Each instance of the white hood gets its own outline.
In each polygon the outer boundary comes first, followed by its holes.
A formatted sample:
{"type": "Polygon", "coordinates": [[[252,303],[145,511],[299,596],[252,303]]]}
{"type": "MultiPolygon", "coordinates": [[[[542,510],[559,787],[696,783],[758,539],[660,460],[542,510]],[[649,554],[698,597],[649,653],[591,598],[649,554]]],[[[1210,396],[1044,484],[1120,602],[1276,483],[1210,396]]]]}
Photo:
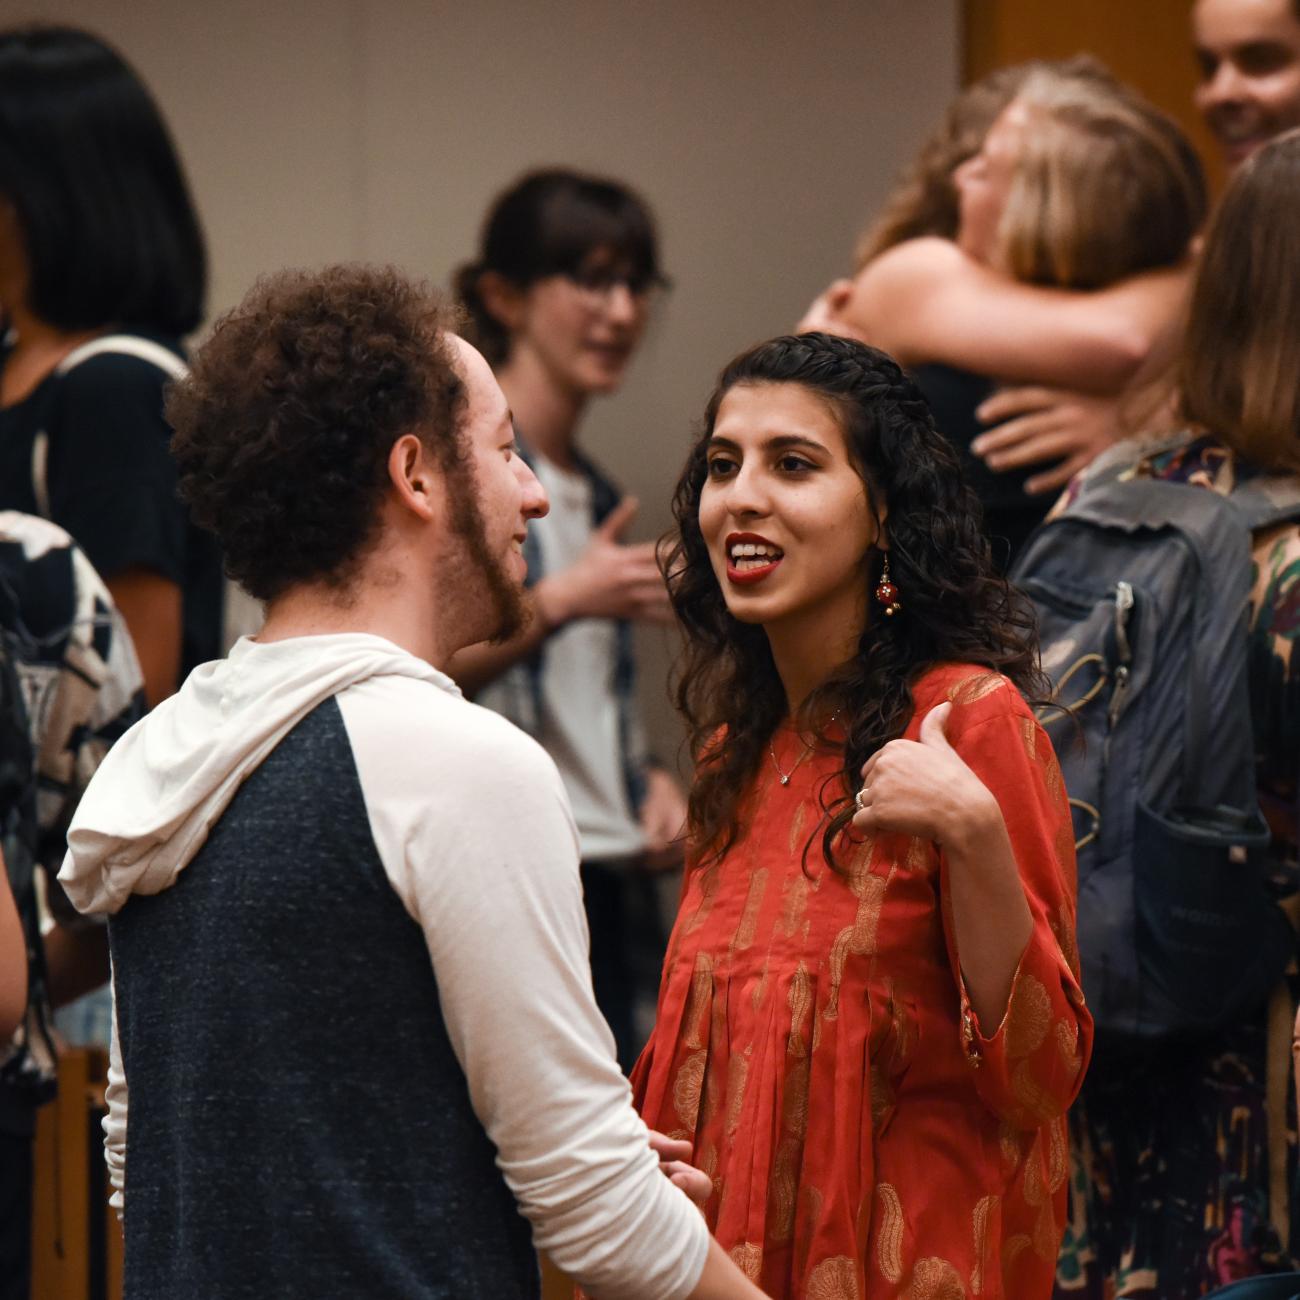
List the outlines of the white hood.
{"type": "Polygon", "coordinates": [[[454,683],[436,669],[385,639],[368,634],[352,633],[293,638],[264,644],[245,637],[236,643],[227,658],[194,669],[180,690],[127,732],[108,754],[83,796],[68,833],[68,852],[58,877],[73,904],[84,913],[117,912],[132,893],[155,894],[167,889],[196,854],[244,780],[295,725],[325,699],[364,679],[390,674],[419,678],[458,693],[454,683]]]}

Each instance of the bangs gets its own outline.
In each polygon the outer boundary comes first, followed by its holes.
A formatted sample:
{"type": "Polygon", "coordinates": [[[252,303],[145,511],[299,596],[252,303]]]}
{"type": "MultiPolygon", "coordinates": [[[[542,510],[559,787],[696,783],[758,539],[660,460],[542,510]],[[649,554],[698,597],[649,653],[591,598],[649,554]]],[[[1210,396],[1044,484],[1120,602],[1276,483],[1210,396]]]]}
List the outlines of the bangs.
{"type": "Polygon", "coordinates": [[[619,188],[596,181],[585,181],[579,185],[554,189],[544,200],[539,215],[540,238],[536,262],[527,279],[579,272],[595,252],[608,252],[614,265],[636,278],[649,282],[659,276],[656,232],[648,211],[634,196],[619,188]]]}

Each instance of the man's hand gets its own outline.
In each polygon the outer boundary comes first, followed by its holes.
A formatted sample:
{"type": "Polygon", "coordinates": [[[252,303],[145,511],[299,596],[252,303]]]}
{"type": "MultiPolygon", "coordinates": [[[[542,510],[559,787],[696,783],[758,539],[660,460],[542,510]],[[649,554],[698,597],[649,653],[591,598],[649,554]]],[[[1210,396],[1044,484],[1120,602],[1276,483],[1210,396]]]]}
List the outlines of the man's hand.
{"type": "Polygon", "coordinates": [[[683,859],[683,845],[681,841],[687,816],[686,798],[675,778],[663,768],[650,767],[646,775],[646,793],[640,809],[639,821],[646,840],[645,866],[649,871],[658,872],[672,870],[680,866],[683,859]]]}
{"type": "Polygon", "coordinates": [[[1061,489],[1081,469],[1122,435],[1118,399],[1045,387],[1023,387],[1000,390],[979,406],[975,414],[982,423],[996,426],[972,441],[971,450],[996,472],[1043,464],[1053,466],[1027,480],[1025,492],[1037,495],[1061,489]]]}
{"type": "Polygon", "coordinates": [[[570,568],[543,579],[535,589],[538,612],[548,627],[558,627],[571,620],[586,617],[626,619],[667,624],[672,622],[671,607],[652,543],[624,544],[621,540],[637,513],[638,502],[629,496],[621,501],[594,532],[583,554],[570,568]]]}
{"type": "Polygon", "coordinates": [[[650,1146],[660,1158],[660,1169],[673,1183],[684,1191],[697,1206],[703,1208],[712,1192],[712,1180],[702,1171],[688,1163],[692,1155],[692,1144],[685,1140],[671,1139],[656,1131],[650,1129],[650,1146]]]}

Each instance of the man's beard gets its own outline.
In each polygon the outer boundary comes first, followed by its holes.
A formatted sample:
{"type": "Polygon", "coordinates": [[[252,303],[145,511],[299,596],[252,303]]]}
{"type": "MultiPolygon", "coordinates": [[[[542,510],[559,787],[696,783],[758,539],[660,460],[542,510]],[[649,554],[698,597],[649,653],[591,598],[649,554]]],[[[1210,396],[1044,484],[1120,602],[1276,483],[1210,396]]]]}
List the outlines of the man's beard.
{"type": "Polygon", "coordinates": [[[479,504],[476,479],[470,470],[461,482],[453,482],[450,495],[452,502],[451,526],[454,533],[463,543],[465,564],[462,596],[475,610],[475,642],[485,641],[496,645],[509,640],[525,628],[531,617],[531,611],[521,587],[509,575],[503,558],[493,556],[488,548],[486,528],[479,504]],[[480,625],[489,629],[481,632],[480,625]]]}

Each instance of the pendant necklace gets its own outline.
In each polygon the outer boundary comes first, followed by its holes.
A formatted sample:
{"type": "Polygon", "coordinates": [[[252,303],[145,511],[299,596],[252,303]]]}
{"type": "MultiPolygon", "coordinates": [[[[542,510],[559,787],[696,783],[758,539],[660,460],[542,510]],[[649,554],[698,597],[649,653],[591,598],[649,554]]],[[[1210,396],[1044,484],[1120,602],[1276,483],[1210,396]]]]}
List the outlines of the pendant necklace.
{"type": "MultiPolygon", "coordinates": [[[[782,769],[775,753],[774,744],[774,739],[769,739],[769,753],[773,765],[777,773],[780,783],[783,787],[788,786],[794,773],[807,756],[812,750],[813,746],[805,740],[803,749],[788,773],[782,769]]],[[[833,724],[839,719],[840,713],[838,709],[828,722],[828,726],[833,724]]]]}

